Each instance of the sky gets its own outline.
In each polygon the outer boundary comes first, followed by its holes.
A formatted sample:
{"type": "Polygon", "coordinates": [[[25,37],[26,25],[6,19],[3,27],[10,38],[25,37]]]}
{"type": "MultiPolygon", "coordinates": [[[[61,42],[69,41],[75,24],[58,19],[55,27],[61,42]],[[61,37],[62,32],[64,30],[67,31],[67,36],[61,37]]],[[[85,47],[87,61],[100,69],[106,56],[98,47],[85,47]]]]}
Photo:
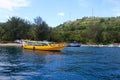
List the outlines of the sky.
{"type": "Polygon", "coordinates": [[[35,18],[39,16],[40,17],[46,22],[49,26],[54,27],[68,21],[73,21],[77,19],[80,19],[84,17],[89,17],[93,16],[98,17],[113,17],[120,16],[120,4],[119,6],[120,0],[0,0],[0,22],[5,22],[9,19],[14,16],[15,17],[20,17],[20,18],[28,20],[33,23],[35,18]]]}

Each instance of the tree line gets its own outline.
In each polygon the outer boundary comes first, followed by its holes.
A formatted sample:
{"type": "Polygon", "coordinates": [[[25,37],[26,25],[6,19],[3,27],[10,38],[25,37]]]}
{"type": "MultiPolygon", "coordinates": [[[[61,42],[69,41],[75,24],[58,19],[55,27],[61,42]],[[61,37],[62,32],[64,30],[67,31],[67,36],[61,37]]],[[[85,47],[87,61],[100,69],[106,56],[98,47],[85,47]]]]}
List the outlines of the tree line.
{"type": "Polygon", "coordinates": [[[57,26],[51,27],[43,20],[42,19],[41,17],[37,17],[34,19],[34,23],[30,23],[32,22],[26,20],[19,17],[11,17],[8,21],[4,23],[0,23],[0,41],[13,41],[17,39],[25,39],[38,40],[42,41],[43,40],[53,41],[62,42],[68,42],[75,41],[80,42],[86,44],[105,44],[116,43],[120,43],[120,17],[84,17],[81,19],[77,19],[74,21],[70,21],[64,22],[64,23],[57,26]]]}
{"type": "Polygon", "coordinates": [[[43,21],[41,17],[37,17],[34,19],[34,23],[31,23],[31,22],[24,19],[22,19],[19,17],[14,17],[10,18],[6,23],[0,23],[0,41],[13,41],[17,39],[25,39],[40,40],[50,40],[50,37],[48,36],[50,32],[50,28],[51,29],[47,24],[45,21],[43,21]]]}

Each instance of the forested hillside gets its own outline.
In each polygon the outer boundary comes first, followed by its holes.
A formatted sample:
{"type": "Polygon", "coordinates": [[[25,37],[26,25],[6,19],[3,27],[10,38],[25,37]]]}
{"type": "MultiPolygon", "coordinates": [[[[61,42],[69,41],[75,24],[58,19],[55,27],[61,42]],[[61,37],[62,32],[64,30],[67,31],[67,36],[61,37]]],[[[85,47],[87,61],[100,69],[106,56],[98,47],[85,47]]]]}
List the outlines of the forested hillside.
{"type": "Polygon", "coordinates": [[[78,19],[74,21],[69,21],[59,25],[55,27],[49,27],[47,23],[44,21],[43,21],[41,17],[37,17],[34,19],[34,23],[32,23],[29,21],[22,19],[18,17],[12,17],[5,23],[0,23],[0,41],[13,41],[17,39],[24,39],[41,40],[45,40],[63,42],[67,42],[76,41],[87,44],[103,44],[116,43],[120,43],[120,17],[83,17],[82,19],[78,19]]]}
{"type": "Polygon", "coordinates": [[[64,41],[77,41],[82,43],[93,44],[103,44],[116,43],[120,43],[120,17],[90,17],[92,18],[88,17],[85,17],[81,19],[78,19],[74,21],[65,22],[65,23],[58,26],[54,28],[54,31],[57,33],[56,38],[56,39],[64,41]]]}

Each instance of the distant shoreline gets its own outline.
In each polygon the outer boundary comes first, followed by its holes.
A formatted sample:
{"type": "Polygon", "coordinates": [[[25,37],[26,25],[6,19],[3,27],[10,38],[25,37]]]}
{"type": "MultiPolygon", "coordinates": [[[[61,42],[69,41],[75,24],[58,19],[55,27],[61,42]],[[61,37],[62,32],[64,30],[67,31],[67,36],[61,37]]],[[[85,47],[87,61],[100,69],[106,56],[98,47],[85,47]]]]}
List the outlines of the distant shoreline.
{"type": "MultiPolygon", "coordinates": [[[[120,47],[120,43],[119,45],[110,44],[108,45],[104,45],[98,44],[100,45],[87,44],[81,44],[82,47],[120,47]]],[[[22,44],[16,43],[0,43],[0,46],[22,46],[22,44]]]]}
{"type": "Polygon", "coordinates": [[[103,45],[101,44],[98,45],[94,45],[90,44],[91,45],[87,44],[89,45],[83,44],[80,46],[87,47],[120,47],[120,44],[115,45],[117,44],[114,45],[114,44],[103,45]]]}
{"type": "Polygon", "coordinates": [[[14,43],[0,43],[0,46],[22,46],[22,44],[14,43]]]}

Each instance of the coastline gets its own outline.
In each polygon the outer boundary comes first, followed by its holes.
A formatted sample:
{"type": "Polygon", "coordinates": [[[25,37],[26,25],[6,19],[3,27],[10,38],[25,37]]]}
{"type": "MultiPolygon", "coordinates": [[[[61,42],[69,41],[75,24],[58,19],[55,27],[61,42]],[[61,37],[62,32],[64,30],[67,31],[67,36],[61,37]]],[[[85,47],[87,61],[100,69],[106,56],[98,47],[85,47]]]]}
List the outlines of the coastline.
{"type": "Polygon", "coordinates": [[[83,44],[80,46],[87,47],[120,47],[120,44],[114,44],[102,45],[103,44],[96,45],[88,44],[90,45],[83,44]]]}
{"type": "Polygon", "coordinates": [[[22,44],[14,43],[0,43],[0,46],[22,46],[22,44]]]}
{"type": "MultiPolygon", "coordinates": [[[[120,47],[120,44],[116,44],[118,45],[114,44],[116,45],[113,44],[105,45],[98,44],[100,45],[87,44],[81,44],[82,47],[120,47]]],[[[0,43],[0,46],[20,46],[21,48],[22,44],[16,43],[15,43],[0,43]]]]}

